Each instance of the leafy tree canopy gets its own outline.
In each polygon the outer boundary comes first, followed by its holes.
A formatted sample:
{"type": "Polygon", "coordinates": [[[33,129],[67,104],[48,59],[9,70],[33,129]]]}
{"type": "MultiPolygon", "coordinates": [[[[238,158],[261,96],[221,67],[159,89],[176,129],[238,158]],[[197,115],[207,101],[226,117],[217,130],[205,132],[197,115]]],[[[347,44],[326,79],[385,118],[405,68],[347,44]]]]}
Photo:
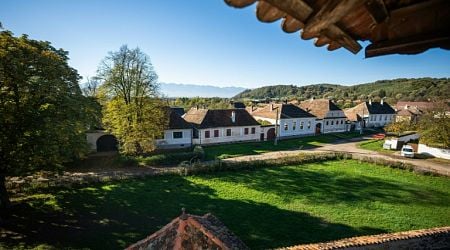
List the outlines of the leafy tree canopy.
{"type": "Polygon", "coordinates": [[[100,95],[103,99],[104,108],[103,113],[103,124],[111,133],[117,137],[120,143],[120,148],[123,153],[130,154],[140,154],[152,151],[154,148],[154,140],[161,136],[163,129],[167,126],[168,122],[167,108],[158,97],[158,87],[157,76],[149,57],[138,48],[130,49],[125,45],[115,52],[110,52],[108,56],[103,60],[98,70],[98,74],[97,79],[102,81],[100,88],[100,95]]]}
{"type": "MultiPolygon", "coordinates": [[[[83,156],[88,150],[85,133],[98,115],[94,101],[83,96],[78,83],[80,77],[75,69],[71,68],[68,64],[68,52],[61,49],[56,49],[48,42],[29,39],[27,35],[15,38],[10,31],[1,31],[0,36],[0,190],[4,192],[4,176],[20,174],[42,169],[58,169],[64,163],[83,156]]],[[[8,197],[1,191],[2,206],[8,205],[8,197]]]]}

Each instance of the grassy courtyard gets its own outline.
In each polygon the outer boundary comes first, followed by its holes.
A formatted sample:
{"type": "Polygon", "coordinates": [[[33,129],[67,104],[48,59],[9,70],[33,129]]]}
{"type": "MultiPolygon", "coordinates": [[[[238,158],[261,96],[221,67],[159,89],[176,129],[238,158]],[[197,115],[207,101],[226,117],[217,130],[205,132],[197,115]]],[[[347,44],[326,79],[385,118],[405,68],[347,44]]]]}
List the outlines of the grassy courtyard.
{"type": "Polygon", "coordinates": [[[296,149],[318,147],[326,143],[330,143],[338,139],[336,136],[329,134],[324,134],[326,135],[310,136],[297,138],[293,139],[279,140],[277,145],[275,146],[273,141],[253,142],[247,143],[224,144],[220,145],[206,146],[204,147],[206,159],[211,160],[216,158],[221,159],[240,156],[247,155],[255,155],[273,151],[288,150],[292,150],[296,149]]]}
{"type": "Polygon", "coordinates": [[[373,140],[370,140],[364,141],[358,144],[358,147],[363,149],[385,153],[392,154],[396,152],[393,150],[384,149],[383,146],[385,140],[371,139],[373,140]]]}
{"type": "Polygon", "coordinates": [[[182,207],[195,214],[213,213],[252,249],[281,247],[303,243],[326,241],[345,237],[450,225],[450,182],[448,178],[419,175],[411,172],[363,163],[353,160],[341,160],[295,166],[260,169],[252,171],[226,172],[186,177],[164,176],[80,188],[54,190],[24,197],[17,202],[12,215],[2,229],[0,248],[13,248],[34,246],[64,248],[121,249],[154,232],[179,215],[182,207]]]}

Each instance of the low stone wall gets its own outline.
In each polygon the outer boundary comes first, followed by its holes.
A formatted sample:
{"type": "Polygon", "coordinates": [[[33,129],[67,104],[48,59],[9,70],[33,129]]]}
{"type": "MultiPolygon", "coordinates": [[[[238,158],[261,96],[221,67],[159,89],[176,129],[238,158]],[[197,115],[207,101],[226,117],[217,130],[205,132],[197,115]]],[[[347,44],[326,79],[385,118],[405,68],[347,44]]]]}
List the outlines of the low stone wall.
{"type": "Polygon", "coordinates": [[[450,249],[450,227],[441,227],[439,228],[435,228],[419,230],[408,231],[396,233],[374,235],[348,238],[336,241],[321,243],[300,245],[279,249],[288,250],[299,250],[332,249],[350,249],[354,250],[365,249],[450,249]]]}
{"type": "Polygon", "coordinates": [[[64,172],[60,174],[56,173],[42,171],[32,175],[20,177],[6,177],[6,187],[9,192],[13,194],[41,188],[56,187],[67,187],[88,185],[88,184],[130,179],[139,178],[170,173],[179,171],[175,168],[157,168],[153,169],[147,169],[139,171],[134,170],[134,171],[119,170],[113,171],[89,172],[64,172]]]}

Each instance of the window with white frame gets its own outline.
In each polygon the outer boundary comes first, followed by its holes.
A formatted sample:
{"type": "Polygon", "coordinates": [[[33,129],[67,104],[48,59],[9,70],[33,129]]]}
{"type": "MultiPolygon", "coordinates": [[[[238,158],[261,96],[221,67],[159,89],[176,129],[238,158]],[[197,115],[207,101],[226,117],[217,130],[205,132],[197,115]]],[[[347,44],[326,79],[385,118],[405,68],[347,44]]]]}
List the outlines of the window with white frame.
{"type": "Polygon", "coordinates": [[[253,127],[251,129],[251,134],[255,134],[256,133],[256,129],[257,128],[253,127]]]}
{"type": "Polygon", "coordinates": [[[284,130],[287,131],[288,129],[288,124],[286,123],[284,123],[284,130]]]}
{"type": "Polygon", "coordinates": [[[304,124],[304,122],[300,122],[300,129],[303,130],[304,124]]]}
{"type": "Polygon", "coordinates": [[[173,139],[178,139],[183,138],[183,132],[179,131],[175,131],[177,132],[173,132],[173,139]]]}
{"type": "Polygon", "coordinates": [[[311,121],[308,121],[308,129],[312,128],[311,127],[311,121]]]}
{"type": "Polygon", "coordinates": [[[293,123],[293,128],[291,129],[296,130],[296,128],[297,122],[295,120],[293,123]]]}
{"type": "Polygon", "coordinates": [[[230,132],[232,132],[231,129],[226,129],[226,136],[231,136],[232,133],[230,132]]]}

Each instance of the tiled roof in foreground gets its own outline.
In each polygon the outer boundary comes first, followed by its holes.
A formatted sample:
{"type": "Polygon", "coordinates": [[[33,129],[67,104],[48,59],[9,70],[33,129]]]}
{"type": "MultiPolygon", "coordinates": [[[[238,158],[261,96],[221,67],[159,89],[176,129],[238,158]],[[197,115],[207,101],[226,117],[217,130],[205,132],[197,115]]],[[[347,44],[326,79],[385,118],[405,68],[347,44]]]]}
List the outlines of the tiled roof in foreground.
{"type": "Polygon", "coordinates": [[[214,216],[209,213],[202,216],[187,214],[184,213],[175,219],[158,231],[144,239],[128,247],[127,250],[158,249],[175,249],[179,250],[184,249],[248,249],[248,247],[237,237],[221,222],[214,216]]]}

